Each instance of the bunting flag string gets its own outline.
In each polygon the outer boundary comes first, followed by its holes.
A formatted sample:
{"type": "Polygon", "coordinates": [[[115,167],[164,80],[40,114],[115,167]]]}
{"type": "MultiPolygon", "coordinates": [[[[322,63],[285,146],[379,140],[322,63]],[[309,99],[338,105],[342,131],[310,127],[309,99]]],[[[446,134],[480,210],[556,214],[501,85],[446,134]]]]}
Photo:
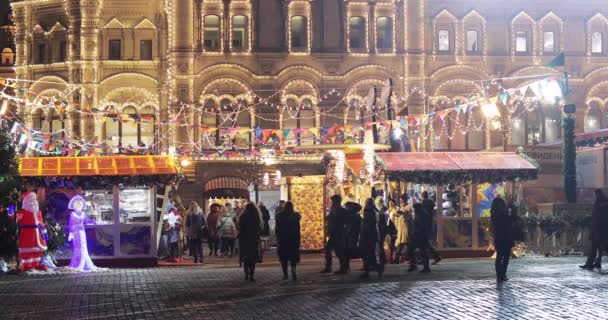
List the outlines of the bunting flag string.
{"type": "MultiPolygon", "coordinates": [[[[162,126],[183,127],[195,131],[202,141],[181,144],[186,153],[213,148],[219,153],[240,148],[238,140],[250,140],[254,148],[282,146],[289,147],[298,145],[298,141],[304,141],[325,144],[359,143],[363,141],[364,132],[374,126],[385,132],[395,128],[420,131],[420,127],[433,123],[437,118],[444,124],[448,116],[452,119],[454,127],[464,133],[470,130],[481,130],[484,124],[484,120],[475,124],[471,115],[462,123],[459,115],[474,112],[480,108],[486,117],[487,110],[496,109],[498,103],[504,106],[509,114],[515,113],[519,106],[509,106],[509,102],[517,100],[533,102],[542,99],[551,101],[551,97],[546,94],[546,88],[556,84],[562,94],[564,89],[563,81],[551,77],[536,81],[518,88],[508,89],[491,97],[482,97],[444,109],[421,114],[398,117],[394,120],[381,120],[360,125],[349,124],[326,127],[294,128],[277,129],[240,127],[235,125],[231,127],[221,127],[199,126],[183,122],[183,114],[187,108],[182,106],[174,120],[160,121],[152,115],[120,114],[104,112],[100,110],[80,111],[81,113],[98,117],[103,122],[111,121],[134,125],[141,124],[153,124],[159,133],[162,126]],[[215,146],[216,134],[224,143],[220,146],[215,146]]],[[[29,128],[23,122],[16,122],[12,132],[20,137],[19,141],[21,145],[27,144],[30,149],[51,155],[72,155],[111,154],[113,149],[118,149],[115,144],[104,141],[97,143],[86,143],[78,139],[73,139],[63,130],[50,134],[29,128]]],[[[120,148],[119,152],[138,153],[142,152],[150,154],[158,152],[157,143],[149,146],[131,146],[120,148]]],[[[431,133],[436,138],[447,133],[443,125],[438,135],[430,130],[426,131],[427,138],[431,133]]],[[[4,112],[6,118],[18,118],[11,112],[4,112]]],[[[534,108],[535,103],[527,103],[534,108]]],[[[2,98],[7,95],[2,92],[2,98]]],[[[455,135],[455,129],[450,136],[455,135]]]]}

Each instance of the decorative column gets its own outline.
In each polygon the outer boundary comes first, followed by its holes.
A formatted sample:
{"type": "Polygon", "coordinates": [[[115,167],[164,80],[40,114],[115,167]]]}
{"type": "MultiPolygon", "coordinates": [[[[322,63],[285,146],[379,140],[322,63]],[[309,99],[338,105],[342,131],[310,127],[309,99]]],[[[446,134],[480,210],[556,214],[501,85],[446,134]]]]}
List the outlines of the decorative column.
{"type": "Polygon", "coordinates": [[[369,3],[368,12],[368,38],[369,40],[368,45],[369,51],[372,55],[376,53],[376,34],[375,11],[376,3],[373,1],[369,3]]]}
{"type": "MultiPolygon", "coordinates": [[[[27,36],[29,33],[29,26],[30,8],[21,4],[23,3],[15,3],[14,10],[14,15],[16,30],[15,36],[16,50],[15,64],[16,78],[20,80],[31,80],[28,76],[28,51],[27,36]]],[[[15,95],[19,98],[28,98],[27,94],[29,85],[27,81],[18,81],[16,84],[15,95]]],[[[28,125],[31,126],[31,117],[27,116],[31,110],[27,110],[25,104],[19,104],[17,111],[20,116],[25,119],[29,119],[28,125]]]]}
{"type": "Polygon", "coordinates": [[[230,52],[231,25],[230,9],[230,5],[231,1],[229,0],[223,0],[223,22],[222,26],[223,42],[223,52],[227,53],[230,52]]]}
{"type": "MultiPolygon", "coordinates": [[[[80,0],[80,41],[75,45],[76,40],[71,44],[74,49],[75,57],[80,57],[80,70],[74,68],[73,79],[71,79],[74,84],[81,85],[80,100],[80,106],[82,111],[88,111],[96,107],[97,96],[99,61],[99,30],[98,26],[99,20],[99,15],[103,4],[103,0],[80,0]]],[[[96,124],[95,118],[91,115],[84,115],[81,120],[83,124],[82,131],[82,136],[86,141],[90,141],[94,139],[96,135],[96,124]]]]}
{"type": "Polygon", "coordinates": [[[290,33],[288,19],[289,21],[289,0],[282,0],[282,20],[281,22],[284,33],[284,36],[281,42],[281,47],[284,53],[289,51],[289,35],[290,33]]]}
{"type": "Polygon", "coordinates": [[[196,52],[201,52],[203,48],[202,39],[203,30],[202,27],[202,0],[195,0],[194,5],[194,21],[196,22],[195,26],[194,31],[196,34],[194,36],[196,40],[195,47],[196,52]]]}

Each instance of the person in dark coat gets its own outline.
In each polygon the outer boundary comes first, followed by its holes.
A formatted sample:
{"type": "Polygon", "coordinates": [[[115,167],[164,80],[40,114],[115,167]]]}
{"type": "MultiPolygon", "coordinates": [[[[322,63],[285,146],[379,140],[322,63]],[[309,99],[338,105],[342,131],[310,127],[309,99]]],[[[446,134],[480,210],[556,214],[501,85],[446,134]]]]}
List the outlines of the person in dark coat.
{"type": "Polygon", "coordinates": [[[430,254],[434,260],[433,265],[435,265],[443,259],[439,255],[435,249],[431,244],[431,238],[434,234],[433,229],[434,231],[434,219],[436,210],[435,209],[435,205],[434,201],[430,199],[427,191],[423,191],[421,194],[422,199],[421,204],[425,211],[429,214],[430,218],[428,220],[429,226],[427,227],[429,231],[429,236],[428,240],[429,242],[427,246],[430,254]]]}
{"type": "Polygon", "coordinates": [[[340,195],[335,195],[331,197],[332,205],[329,214],[326,219],[326,223],[328,239],[324,250],[325,252],[325,267],[321,271],[321,273],[330,273],[332,270],[332,252],[335,252],[336,256],[340,257],[344,257],[344,245],[343,247],[344,240],[345,218],[347,214],[346,210],[341,206],[342,198],[340,195]]]}
{"type": "Polygon", "coordinates": [[[498,193],[491,204],[491,222],[494,245],[496,252],[495,268],[496,270],[497,281],[500,282],[508,280],[506,274],[512,248],[514,244],[514,239],[513,235],[514,231],[514,225],[516,218],[516,212],[508,207],[506,203],[498,193]]]}
{"type": "Polygon", "coordinates": [[[608,198],[606,197],[601,189],[595,189],[595,201],[593,205],[591,228],[590,233],[591,247],[585,264],[580,266],[581,269],[592,270],[595,268],[601,268],[601,258],[603,251],[608,249],[607,246],[606,239],[602,239],[608,233],[606,223],[608,212],[608,198]]]}
{"type": "Polygon", "coordinates": [[[377,210],[377,221],[379,242],[378,245],[378,268],[383,270],[379,272],[382,273],[387,260],[386,253],[384,249],[384,245],[387,241],[389,220],[388,208],[385,206],[384,201],[382,196],[377,196],[374,201],[375,206],[377,210]]]}
{"type": "Polygon", "coordinates": [[[245,280],[255,281],[254,279],[255,265],[259,258],[260,236],[262,229],[259,210],[256,205],[250,202],[246,206],[239,220],[238,229],[239,255],[240,261],[244,266],[245,280]]]}
{"type": "Polygon", "coordinates": [[[292,279],[297,281],[296,266],[300,259],[300,223],[301,215],[294,211],[294,207],[292,201],[287,201],[284,208],[275,218],[276,220],[276,226],[275,230],[278,246],[278,254],[283,273],[283,280],[287,280],[288,276],[288,262],[291,266],[292,279]]]}
{"type": "Polygon", "coordinates": [[[351,259],[360,257],[359,246],[359,239],[361,224],[361,218],[360,213],[362,206],[355,202],[346,202],[345,207],[347,214],[345,219],[345,223],[344,252],[343,260],[340,261],[340,269],[336,274],[346,274],[350,269],[350,261],[351,259]]]}
{"type": "Polygon", "coordinates": [[[414,215],[413,220],[414,231],[410,233],[411,237],[408,244],[408,254],[410,261],[410,266],[407,272],[417,270],[417,260],[415,254],[415,250],[418,249],[423,263],[423,269],[421,273],[430,273],[429,262],[429,256],[428,249],[430,229],[429,227],[431,224],[429,221],[431,218],[430,214],[424,209],[421,203],[416,203],[413,206],[414,215]]]}
{"type": "Polygon", "coordinates": [[[195,201],[192,201],[188,209],[188,215],[186,218],[186,223],[185,223],[188,240],[190,254],[194,257],[194,263],[203,263],[202,244],[203,237],[206,226],[206,221],[203,215],[202,209],[200,207],[195,201]]]}
{"type": "Polygon", "coordinates": [[[360,238],[359,243],[364,266],[364,273],[359,277],[364,278],[369,278],[369,274],[372,269],[375,269],[381,277],[383,271],[378,262],[379,247],[380,243],[378,227],[378,212],[372,198],[368,198],[365,204],[363,218],[361,226],[360,238]]]}
{"type": "Polygon", "coordinates": [[[220,245],[220,238],[218,229],[217,225],[221,215],[221,206],[215,203],[210,206],[210,212],[206,219],[208,230],[208,236],[209,256],[213,255],[217,257],[220,245]]]}
{"type": "Polygon", "coordinates": [[[260,203],[259,208],[262,216],[263,224],[262,237],[266,237],[270,236],[270,227],[269,223],[270,219],[270,215],[269,211],[263,203],[260,203]]]}

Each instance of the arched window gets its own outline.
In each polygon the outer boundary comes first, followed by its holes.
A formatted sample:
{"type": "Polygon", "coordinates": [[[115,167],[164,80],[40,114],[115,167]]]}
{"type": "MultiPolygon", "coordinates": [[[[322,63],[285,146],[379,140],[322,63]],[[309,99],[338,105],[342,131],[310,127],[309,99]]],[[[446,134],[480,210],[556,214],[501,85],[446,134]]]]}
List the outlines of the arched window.
{"type": "Polygon", "coordinates": [[[525,116],[524,109],[520,102],[516,102],[517,107],[515,112],[511,116],[510,121],[511,145],[522,146],[526,144],[526,131],[525,116]]]}
{"type": "Polygon", "coordinates": [[[204,17],[204,34],[203,32],[204,44],[205,50],[214,51],[219,50],[220,46],[220,17],[216,15],[208,15],[204,17]]]}
{"type": "Polygon", "coordinates": [[[201,133],[201,144],[203,149],[211,149],[217,145],[219,141],[219,131],[216,130],[214,131],[209,130],[209,128],[217,128],[217,123],[218,115],[216,110],[216,106],[215,102],[211,99],[207,99],[204,104],[204,109],[201,116],[201,125],[204,129],[200,130],[201,133]]]}
{"type": "Polygon", "coordinates": [[[232,27],[232,49],[237,51],[242,50],[247,50],[249,45],[248,32],[248,18],[243,15],[237,15],[233,16],[232,27]]]}
{"type": "Polygon", "coordinates": [[[545,116],[544,141],[541,142],[553,142],[557,140],[561,137],[561,112],[558,108],[554,107],[548,107],[552,109],[546,111],[545,116]]]}
{"type": "Polygon", "coordinates": [[[543,52],[546,53],[554,53],[555,51],[555,33],[552,31],[547,31],[543,33],[543,52]]]}
{"type": "Polygon", "coordinates": [[[543,128],[543,116],[539,108],[535,108],[535,109],[526,113],[526,118],[527,140],[527,145],[536,145],[543,142],[542,138],[543,134],[542,130],[543,128]]]}
{"type": "MultiPolygon", "coordinates": [[[[298,127],[302,129],[308,128],[312,128],[316,126],[315,113],[312,101],[308,99],[304,99],[302,102],[301,109],[299,113],[299,122],[298,127]]],[[[300,133],[299,135],[300,145],[314,145],[314,135],[307,130],[300,133]]]]}
{"type": "Polygon", "coordinates": [[[600,32],[593,32],[591,38],[591,50],[592,54],[602,54],[603,52],[603,34],[600,32]]]}
{"type": "Polygon", "coordinates": [[[517,31],[515,35],[515,52],[518,53],[528,53],[528,32],[526,31],[517,31]]]}
{"type": "Polygon", "coordinates": [[[292,16],[290,22],[291,49],[299,50],[303,50],[307,49],[308,44],[307,29],[307,17],[303,16],[292,16]]]}
{"type": "Polygon", "coordinates": [[[585,131],[594,131],[603,128],[602,124],[602,114],[601,110],[600,105],[597,101],[591,101],[589,105],[585,122],[585,131]]]}
{"type": "Polygon", "coordinates": [[[39,131],[43,130],[42,129],[42,124],[44,120],[44,114],[42,109],[39,109],[32,113],[32,129],[39,131]]]}
{"type": "Polygon", "coordinates": [[[484,143],[485,139],[485,126],[483,114],[481,108],[477,108],[467,114],[468,117],[470,117],[469,125],[469,129],[467,133],[468,145],[468,150],[483,150],[485,147],[484,143]]]}
{"type": "MultiPolygon", "coordinates": [[[[121,122],[121,138],[122,146],[131,146],[135,147],[138,146],[138,123],[131,120],[127,120],[129,121],[121,122]]],[[[128,106],[123,109],[123,114],[128,115],[137,115],[137,111],[133,106],[128,106]]]]}
{"type": "Polygon", "coordinates": [[[392,49],[393,45],[393,27],[392,18],[388,17],[380,17],[376,19],[377,35],[377,49],[392,49]]]}
{"type": "Polygon", "coordinates": [[[51,134],[55,133],[64,129],[64,121],[62,115],[57,112],[57,110],[53,109],[51,114],[49,131],[51,134]]]}
{"type": "Polygon", "coordinates": [[[116,111],[115,107],[110,107],[106,109],[107,118],[103,125],[104,125],[104,137],[108,144],[115,147],[120,144],[120,120],[116,111]]]}
{"type": "Polygon", "coordinates": [[[451,51],[450,50],[451,45],[450,42],[450,32],[447,30],[439,30],[438,35],[438,51],[443,52],[451,51]]]}
{"type": "MultiPolygon", "coordinates": [[[[237,116],[235,125],[241,129],[251,128],[251,115],[247,107],[247,101],[241,100],[239,102],[239,107],[240,111],[237,116]]],[[[251,138],[251,134],[248,132],[242,132],[244,133],[239,132],[236,136],[235,141],[237,147],[242,149],[250,147],[251,138]]]]}
{"type": "Polygon", "coordinates": [[[479,41],[478,36],[478,32],[475,30],[468,30],[466,33],[466,49],[467,53],[478,53],[479,51],[479,44],[478,46],[479,41]]]}
{"type": "Polygon", "coordinates": [[[366,34],[365,29],[365,19],[362,17],[351,17],[349,20],[349,47],[352,49],[363,49],[366,47],[365,42],[366,44],[365,37],[366,34]]]}
{"type": "Polygon", "coordinates": [[[140,129],[140,139],[141,143],[147,146],[154,144],[155,138],[155,127],[154,123],[155,119],[155,109],[151,106],[147,106],[142,109],[140,116],[141,120],[140,129]]]}

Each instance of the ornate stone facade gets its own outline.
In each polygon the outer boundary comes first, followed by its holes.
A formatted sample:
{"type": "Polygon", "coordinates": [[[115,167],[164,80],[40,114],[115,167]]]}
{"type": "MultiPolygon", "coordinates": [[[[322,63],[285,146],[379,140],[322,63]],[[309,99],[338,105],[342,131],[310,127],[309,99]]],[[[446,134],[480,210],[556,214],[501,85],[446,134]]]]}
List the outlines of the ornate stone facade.
{"type": "MultiPolygon", "coordinates": [[[[164,151],[170,146],[204,148],[221,142],[221,137],[212,137],[207,146],[200,138],[199,126],[222,126],[217,110],[226,110],[239,105],[241,112],[231,120],[241,127],[283,128],[320,127],[351,122],[367,114],[355,101],[363,101],[370,84],[379,86],[388,78],[392,78],[395,97],[402,98],[398,112],[413,114],[436,109],[472,95],[484,95],[492,78],[507,77],[502,83],[509,88],[531,80],[520,76],[560,72],[543,65],[561,51],[565,51],[572,90],[571,101],[577,104],[578,130],[608,128],[608,74],[605,65],[608,60],[608,19],[602,1],[595,0],[534,3],[518,0],[500,4],[479,0],[440,1],[436,0],[393,1],[219,0],[128,1],[108,0],[12,0],[16,26],[17,76],[20,80],[18,94],[32,102],[20,109],[32,128],[55,131],[60,125],[73,137],[97,142],[112,138],[115,144],[160,143],[164,151]],[[127,128],[79,112],[94,109],[151,116],[162,121],[178,117],[193,127],[127,128]],[[55,99],[69,102],[69,107],[61,112],[41,107],[55,99]],[[425,88],[427,100],[410,94],[414,88],[425,88]],[[277,105],[286,105],[296,113],[277,112],[277,105]]],[[[559,112],[541,111],[527,113],[506,123],[523,128],[506,136],[511,143],[524,145],[559,139],[559,112]]],[[[501,146],[503,135],[491,133],[489,128],[460,134],[447,126],[445,136],[422,144],[422,148],[472,150],[501,146]]],[[[244,137],[242,147],[247,147],[250,137],[244,137]]]]}

